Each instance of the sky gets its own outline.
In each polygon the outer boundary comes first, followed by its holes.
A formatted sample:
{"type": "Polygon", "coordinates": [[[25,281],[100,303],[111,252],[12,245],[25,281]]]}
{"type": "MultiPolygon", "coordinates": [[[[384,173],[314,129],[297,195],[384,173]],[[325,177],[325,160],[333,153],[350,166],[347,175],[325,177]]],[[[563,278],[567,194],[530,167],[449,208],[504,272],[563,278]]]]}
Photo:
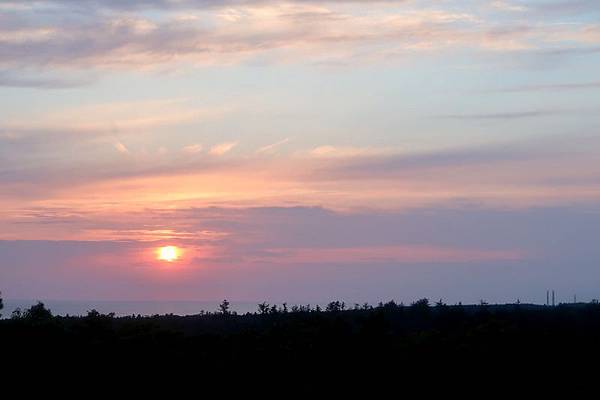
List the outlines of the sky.
{"type": "Polygon", "coordinates": [[[600,299],[600,3],[596,0],[380,0],[291,0],[4,0],[0,2],[0,288],[5,298],[83,300],[206,300],[320,302],[337,299],[349,302],[410,301],[423,297],[451,302],[545,302],[546,290],[557,290],[557,301],[600,299]],[[157,248],[177,245],[181,256],[173,263],[157,259],[157,248]]]}

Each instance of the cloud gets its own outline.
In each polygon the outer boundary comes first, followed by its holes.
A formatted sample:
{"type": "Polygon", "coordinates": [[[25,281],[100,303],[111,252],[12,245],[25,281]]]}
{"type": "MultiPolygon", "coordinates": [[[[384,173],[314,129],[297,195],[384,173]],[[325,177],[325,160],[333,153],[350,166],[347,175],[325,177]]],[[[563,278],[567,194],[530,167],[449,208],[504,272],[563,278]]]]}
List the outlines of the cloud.
{"type": "Polygon", "coordinates": [[[557,110],[532,110],[530,111],[523,111],[505,112],[489,113],[467,114],[451,114],[439,116],[439,118],[463,120],[511,120],[531,118],[551,116],[555,116],[561,112],[557,110]]]}
{"type": "Polygon", "coordinates": [[[289,137],[279,141],[265,146],[260,148],[255,152],[258,154],[272,154],[276,153],[279,148],[283,145],[289,142],[290,141],[289,137]]]}
{"type": "MultiPolygon", "coordinates": [[[[159,156],[154,151],[144,155],[132,151],[132,157],[89,157],[76,146],[71,153],[78,157],[64,161],[64,146],[58,146],[55,153],[43,152],[57,158],[40,165],[35,157],[24,158],[20,152],[31,152],[32,144],[28,141],[7,142],[0,147],[0,182],[5,190],[0,193],[0,204],[9,209],[16,204],[84,204],[88,207],[99,207],[108,202],[116,202],[132,208],[161,204],[204,206],[212,204],[237,206],[242,205],[315,204],[350,210],[366,207],[381,209],[413,208],[426,205],[468,201],[506,207],[594,202],[600,198],[600,176],[596,167],[598,155],[598,139],[591,135],[570,135],[562,137],[541,137],[529,140],[423,151],[401,151],[390,149],[366,148],[372,151],[352,151],[333,156],[313,156],[308,152],[298,152],[288,157],[246,157],[240,152],[228,157],[181,157],[180,150],[159,156]]],[[[222,154],[233,141],[214,145],[216,153],[222,154]]],[[[135,138],[128,137],[128,144],[135,138]]]]}
{"type": "MultiPolygon", "coordinates": [[[[165,11],[172,10],[196,10],[245,6],[253,6],[257,7],[280,3],[280,0],[167,0],[132,0],[124,2],[119,0],[104,0],[100,2],[96,0],[32,0],[12,1],[10,0],[3,3],[3,7],[8,9],[12,8],[18,10],[28,5],[38,4],[58,7],[109,10],[117,11],[148,10],[152,9],[165,11]]],[[[363,2],[368,3],[372,3],[368,0],[333,0],[332,3],[342,3],[359,4],[363,2]]],[[[380,0],[381,3],[401,4],[407,2],[407,0],[380,0]]],[[[317,1],[290,0],[286,3],[298,3],[302,4],[311,3],[320,3],[317,1]]]]}
{"type": "Polygon", "coordinates": [[[536,84],[517,86],[499,89],[492,89],[483,92],[531,92],[554,91],[584,90],[589,89],[595,89],[600,88],[600,81],[591,81],[593,82],[569,83],[538,84],[536,84]]]}
{"type": "Polygon", "coordinates": [[[444,263],[455,263],[460,262],[465,263],[499,261],[515,261],[525,259],[526,255],[518,251],[485,251],[470,249],[450,248],[420,245],[422,246],[387,246],[336,248],[303,248],[267,250],[266,255],[257,257],[253,262],[267,262],[283,264],[301,264],[305,265],[334,263],[341,264],[351,264],[380,263],[384,262],[401,264],[410,263],[429,263],[433,262],[444,263]]]}
{"type": "Polygon", "coordinates": [[[390,149],[386,149],[366,147],[340,146],[323,145],[315,148],[310,151],[311,156],[319,158],[342,158],[361,157],[388,154],[394,150],[390,149]]]}
{"type": "Polygon", "coordinates": [[[0,71],[0,86],[8,87],[23,88],[46,89],[67,89],[76,88],[87,85],[91,83],[91,79],[67,79],[59,77],[30,76],[24,75],[22,71],[0,71]]]}
{"type": "MultiPolygon", "coordinates": [[[[532,6],[531,9],[538,14],[576,14],[585,13],[600,12],[600,4],[595,0],[551,0],[547,1],[541,2],[532,6]]],[[[521,0],[520,3],[525,4],[527,3],[525,1],[521,0]]]]}
{"type": "MultiPolygon", "coordinates": [[[[471,8],[427,8],[415,6],[412,2],[367,2],[379,12],[365,13],[345,6],[346,2],[342,0],[326,3],[293,1],[284,3],[267,1],[251,2],[187,1],[85,2],[59,1],[45,3],[61,6],[66,18],[57,18],[55,13],[35,2],[29,8],[15,8],[0,31],[0,50],[3,54],[0,67],[14,71],[26,68],[65,70],[114,69],[149,69],[165,66],[176,68],[182,65],[224,65],[242,63],[260,58],[264,62],[313,63],[360,62],[389,62],[394,58],[404,58],[437,51],[460,49],[489,51],[544,50],[575,42],[583,46],[596,36],[594,25],[561,25],[541,23],[532,24],[495,21],[493,16],[475,14],[471,8]],[[159,13],[131,13],[143,9],[159,9],[159,13]]],[[[35,84],[25,79],[22,84],[35,84]]],[[[360,1],[347,3],[361,5],[360,1]]]]}
{"type": "Polygon", "coordinates": [[[221,156],[224,155],[229,152],[235,147],[237,146],[239,142],[235,141],[231,141],[233,142],[226,142],[215,145],[210,148],[209,153],[209,154],[217,156],[221,156]]]}
{"type": "Polygon", "coordinates": [[[491,6],[495,8],[503,11],[516,12],[523,12],[529,10],[526,6],[509,2],[505,1],[491,1],[491,6]]]}
{"type": "Polygon", "coordinates": [[[515,146],[497,146],[491,145],[479,147],[444,149],[427,152],[407,154],[395,154],[378,157],[360,157],[338,164],[332,164],[330,171],[337,171],[350,177],[355,173],[361,176],[371,175],[380,177],[385,174],[391,174],[405,171],[444,167],[458,167],[468,165],[487,164],[528,159],[532,158],[532,152],[515,146]]]}
{"type": "Polygon", "coordinates": [[[116,141],[114,144],[115,149],[120,153],[123,154],[130,154],[130,152],[126,146],[121,142],[120,141],[116,141]]]}
{"type": "Polygon", "coordinates": [[[201,144],[191,144],[182,148],[182,151],[187,154],[195,154],[200,153],[203,149],[203,145],[201,144]]]}
{"type": "Polygon", "coordinates": [[[592,136],[557,136],[478,146],[460,147],[419,152],[388,154],[377,156],[365,156],[326,162],[316,166],[309,172],[309,180],[337,183],[341,188],[346,180],[349,187],[359,181],[365,190],[368,186],[372,193],[380,198],[380,203],[395,190],[398,195],[396,202],[407,205],[420,196],[420,201],[450,201],[462,198],[515,206],[556,201],[563,202],[570,195],[555,186],[559,175],[563,177],[562,182],[571,182],[571,200],[576,202],[575,197],[590,199],[600,194],[600,189],[595,182],[597,175],[593,170],[593,160],[597,155],[594,149],[599,139],[592,136]],[[573,195],[578,190],[580,195],[573,195]]]}
{"type": "Polygon", "coordinates": [[[45,110],[41,112],[24,115],[19,118],[6,119],[0,123],[0,131],[11,132],[19,138],[28,138],[35,137],[48,139],[56,136],[76,138],[90,138],[117,133],[147,133],[160,127],[181,125],[222,116],[228,110],[224,107],[206,108],[198,108],[186,99],[159,99],[122,102],[87,104],[65,108],[45,110]]]}
{"type": "MultiPolygon", "coordinates": [[[[29,215],[31,223],[52,222],[46,231],[54,240],[0,240],[0,276],[7,297],[89,298],[156,299],[157,293],[168,299],[207,299],[236,296],[250,300],[270,299],[315,301],[314,292],[352,301],[377,301],[388,298],[409,301],[415,296],[443,297],[452,301],[477,301],[483,293],[491,301],[543,297],[547,286],[569,294],[575,289],[583,296],[596,296],[599,273],[596,262],[600,254],[596,241],[600,233],[600,211],[597,206],[541,207],[522,209],[493,209],[470,204],[461,206],[421,208],[403,212],[379,212],[366,210],[352,213],[340,213],[319,207],[265,207],[146,209],[139,213],[81,213],[66,209],[52,211],[39,209],[29,215]],[[154,249],[166,241],[182,247],[186,258],[166,271],[155,260],[154,249]],[[64,232],[81,236],[77,241],[61,239],[64,232]],[[82,240],[103,236],[104,240],[82,240]]],[[[4,233],[10,231],[6,221],[2,221],[4,233]]]]}

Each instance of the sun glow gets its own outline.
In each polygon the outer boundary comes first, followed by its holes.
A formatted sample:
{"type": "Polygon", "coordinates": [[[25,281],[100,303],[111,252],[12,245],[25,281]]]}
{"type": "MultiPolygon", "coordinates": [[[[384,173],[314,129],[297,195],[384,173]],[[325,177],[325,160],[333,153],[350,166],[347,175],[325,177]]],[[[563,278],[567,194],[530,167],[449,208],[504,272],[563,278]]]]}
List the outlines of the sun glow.
{"type": "Polygon", "coordinates": [[[158,259],[161,260],[165,261],[170,262],[174,261],[178,259],[180,255],[180,250],[175,246],[163,246],[165,247],[160,247],[158,250],[158,259]]]}

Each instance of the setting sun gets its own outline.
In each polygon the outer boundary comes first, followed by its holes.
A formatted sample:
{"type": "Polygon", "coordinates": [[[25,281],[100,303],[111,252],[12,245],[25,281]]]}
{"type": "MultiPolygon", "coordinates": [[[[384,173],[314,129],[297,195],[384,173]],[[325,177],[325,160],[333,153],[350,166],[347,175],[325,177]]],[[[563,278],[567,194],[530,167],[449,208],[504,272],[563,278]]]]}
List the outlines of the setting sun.
{"type": "Polygon", "coordinates": [[[159,248],[158,253],[158,259],[161,260],[165,261],[170,262],[177,260],[179,257],[180,252],[178,248],[175,246],[167,246],[159,248]]]}

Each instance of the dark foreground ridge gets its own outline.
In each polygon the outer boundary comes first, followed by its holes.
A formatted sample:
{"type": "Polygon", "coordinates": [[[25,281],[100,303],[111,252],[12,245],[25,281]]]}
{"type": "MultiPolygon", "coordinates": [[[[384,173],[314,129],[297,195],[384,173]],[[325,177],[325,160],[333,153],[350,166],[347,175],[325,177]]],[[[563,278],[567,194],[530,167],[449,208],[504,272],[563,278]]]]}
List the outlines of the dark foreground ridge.
{"type": "MultiPolygon", "coordinates": [[[[388,370],[399,374],[411,371],[452,371],[465,366],[481,372],[491,368],[509,371],[530,371],[545,365],[569,367],[571,361],[581,365],[585,359],[597,360],[600,353],[600,306],[597,302],[559,305],[555,307],[524,304],[494,305],[447,305],[439,302],[432,306],[426,298],[407,306],[391,302],[377,306],[359,305],[349,309],[341,302],[332,302],[325,308],[274,306],[262,303],[257,312],[240,315],[230,312],[228,303],[224,302],[218,312],[186,316],[167,315],[118,317],[101,314],[93,310],[83,317],[55,316],[40,303],[22,312],[16,312],[8,319],[0,320],[0,342],[3,348],[3,363],[8,364],[25,360],[29,363],[57,360],[66,361],[73,365],[109,365],[121,368],[141,368],[192,365],[196,373],[246,374],[273,370],[294,376],[299,373],[322,377],[334,373],[349,376],[388,370]]],[[[314,382],[308,378],[304,383],[314,382]]]]}

